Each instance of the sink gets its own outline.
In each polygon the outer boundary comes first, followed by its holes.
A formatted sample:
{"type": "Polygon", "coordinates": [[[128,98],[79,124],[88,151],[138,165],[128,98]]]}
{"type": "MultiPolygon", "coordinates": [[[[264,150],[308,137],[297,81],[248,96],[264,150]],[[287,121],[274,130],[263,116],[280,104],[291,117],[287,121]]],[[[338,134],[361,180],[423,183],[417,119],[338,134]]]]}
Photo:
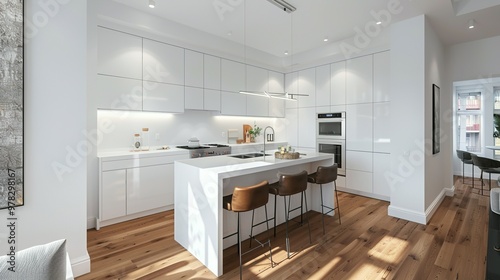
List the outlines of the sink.
{"type": "MultiPolygon", "coordinates": [[[[262,153],[249,153],[247,154],[235,155],[231,155],[231,157],[243,159],[253,158],[257,157],[261,157],[265,155],[262,153]]],[[[270,154],[265,154],[266,156],[270,156],[270,154]]]]}

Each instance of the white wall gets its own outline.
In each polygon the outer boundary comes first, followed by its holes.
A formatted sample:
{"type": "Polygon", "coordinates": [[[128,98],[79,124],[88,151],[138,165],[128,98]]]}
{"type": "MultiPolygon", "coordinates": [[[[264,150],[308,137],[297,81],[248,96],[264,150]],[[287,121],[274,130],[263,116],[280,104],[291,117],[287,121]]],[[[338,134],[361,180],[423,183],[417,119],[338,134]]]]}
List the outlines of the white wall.
{"type": "MultiPolygon", "coordinates": [[[[148,127],[151,146],[156,147],[164,145],[174,146],[175,145],[187,145],[187,140],[192,137],[197,137],[201,143],[227,143],[227,129],[238,129],[240,138],[243,138],[243,124],[247,124],[253,126],[255,124],[263,129],[270,124],[275,130],[275,141],[286,141],[284,119],[278,118],[244,117],[214,115],[214,113],[209,111],[187,111],[181,114],[177,114],[146,112],[131,112],[104,110],[98,110],[98,130],[103,131],[102,140],[98,147],[99,152],[104,151],[131,149],[133,137],[133,133],[142,133],[141,128],[148,127]],[[160,139],[155,139],[158,132],[160,139]]],[[[263,142],[263,133],[255,140],[258,142],[263,142]]]]}
{"type": "Polygon", "coordinates": [[[453,135],[452,131],[453,121],[450,114],[452,111],[452,103],[451,84],[445,83],[444,72],[445,74],[444,48],[437,34],[426,19],[425,24],[425,116],[425,138],[428,143],[426,151],[425,164],[425,202],[426,216],[430,217],[434,213],[428,213],[435,210],[444,197],[445,191],[453,186],[452,157],[453,135]],[[440,87],[440,152],[436,154],[432,154],[432,136],[433,118],[433,83],[440,87]]]}
{"type": "Polygon", "coordinates": [[[425,28],[425,17],[421,15],[392,25],[391,36],[390,66],[391,72],[391,116],[392,120],[391,127],[396,128],[391,135],[391,174],[387,174],[391,183],[391,203],[389,207],[389,215],[395,216],[414,221],[421,219],[424,211],[424,160],[422,145],[425,134],[425,95],[425,62],[424,58],[425,50],[425,28]]]}
{"type": "MultiPolygon", "coordinates": [[[[86,245],[86,155],[70,154],[69,150],[76,151],[85,141],[82,132],[86,127],[86,26],[87,8],[86,1],[70,1],[66,4],[55,4],[50,15],[41,7],[40,1],[25,0],[25,19],[37,26],[24,35],[31,37],[25,41],[25,79],[24,83],[25,135],[25,158],[24,169],[25,205],[16,209],[18,219],[17,236],[17,250],[63,238],[67,240],[67,246],[75,276],[90,271],[90,261],[86,245]],[[52,167],[56,164],[66,167],[68,172],[59,177],[52,167]],[[41,24],[36,25],[42,18],[46,20],[41,24]],[[35,14],[40,17],[34,21],[35,14]]],[[[6,252],[5,247],[8,243],[2,238],[1,242],[2,252],[6,252]]],[[[6,222],[6,211],[0,211],[0,218],[6,222]]],[[[4,235],[7,227],[3,226],[0,232],[4,235]]]]}

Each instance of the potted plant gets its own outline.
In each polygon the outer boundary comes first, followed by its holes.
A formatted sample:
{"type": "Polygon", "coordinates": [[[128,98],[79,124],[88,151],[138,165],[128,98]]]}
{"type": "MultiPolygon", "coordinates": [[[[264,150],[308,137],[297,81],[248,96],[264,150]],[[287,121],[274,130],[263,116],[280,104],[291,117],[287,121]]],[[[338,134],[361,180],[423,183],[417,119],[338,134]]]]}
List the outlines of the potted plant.
{"type": "Polygon", "coordinates": [[[255,142],[255,138],[261,134],[262,128],[258,127],[255,123],[253,127],[248,132],[250,136],[250,142],[255,142]]]}

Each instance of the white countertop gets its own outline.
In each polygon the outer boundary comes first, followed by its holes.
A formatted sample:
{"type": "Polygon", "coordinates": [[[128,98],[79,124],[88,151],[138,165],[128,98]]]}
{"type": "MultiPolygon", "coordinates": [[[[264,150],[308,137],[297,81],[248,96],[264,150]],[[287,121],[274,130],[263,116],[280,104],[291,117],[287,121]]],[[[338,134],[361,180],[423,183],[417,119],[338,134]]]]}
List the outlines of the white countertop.
{"type": "Polygon", "coordinates": [[[176,148],[172,148],[166,149],[158,149],[147,151],[141,151],[119,150],[99,152],[97,157],[106,160],[119,160],[132,159],[143,158],[164,156],[175,155],[184,155],[188,156],[188,150],[184,149],[176,148]]]}
{"type": "Polygon", "coordinates": [[[299,159],[277,159],[273,156],[276,150],[268,151],[266,153],[271,155],[265,157],[261,157],[244,159],[236,158],[229,156],[221,156],[198,158],[182,160],[176,161],[179,163],[186,164],[191,166],[218,174],[223,177],[229,177],[236,176],[258,172],[295,165],[307,163],[324,159],[332,159],[332,154],[323,153],[309,152],[305,155],[300,155],[299,159]]]}

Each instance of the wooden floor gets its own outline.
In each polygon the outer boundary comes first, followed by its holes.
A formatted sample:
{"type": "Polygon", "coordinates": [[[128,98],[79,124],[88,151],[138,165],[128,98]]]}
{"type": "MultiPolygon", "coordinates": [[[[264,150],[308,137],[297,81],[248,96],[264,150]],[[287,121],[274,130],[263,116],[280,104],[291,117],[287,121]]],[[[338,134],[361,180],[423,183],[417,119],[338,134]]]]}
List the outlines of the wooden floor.
{"type": "MultiPolygon", "coordinates": [[[[340,226],[337,218],[326,217],[327,234],[322,235],[321,216],[314,212],[310,214],[312,241],[310,245],[306,226],[298,227],[291,233],[291,248],[294,253],[290,259],[286,258],[283,227],[279,227],[277,237],[272,239],[272,251],[275,267],[271,268],[266,249],[258,249],[244,257],[243,279],[476,279],[485,279],[486,256],[489,197],[478,195],[478,191],[457,181],[454,197],[446,197],[428,224],[422,225],[387,216],[388,203],[346,193],[339,193],[342,221],[340,226]]],[[[143,218],[106,227],[98,231],[88,230],[88,249],[91,259],[92,272],[76,279],[217,279],[214,275],[173,239],[173,210],[143,218]]],[[[234,246],[224,251],[224,275],[218,279],[238,279],[238,256],[234,246]]],[[[243,248],[248,248],[246,241],[243,248]]]]}

